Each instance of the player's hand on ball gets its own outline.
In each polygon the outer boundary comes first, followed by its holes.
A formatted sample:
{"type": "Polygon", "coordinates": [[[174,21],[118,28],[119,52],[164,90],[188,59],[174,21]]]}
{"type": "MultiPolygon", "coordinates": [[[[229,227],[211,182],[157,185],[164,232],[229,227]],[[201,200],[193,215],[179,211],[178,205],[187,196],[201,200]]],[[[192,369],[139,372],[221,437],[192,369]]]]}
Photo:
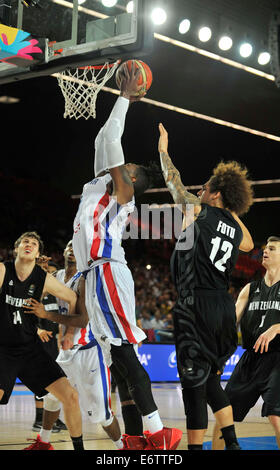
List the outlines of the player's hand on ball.
{"type": "Polygon", "coordinates": [[[125,97],[129,99],[139,99],[139,97],[134,95],[142,88],[138,84],[138,82],[140,71],[139,69],[136,69],[134,62],[132,65],[131,71],[129,71],[127,66],[124,63],[122,78],[120,86],[121,92],[121,96],[125,97]]]}

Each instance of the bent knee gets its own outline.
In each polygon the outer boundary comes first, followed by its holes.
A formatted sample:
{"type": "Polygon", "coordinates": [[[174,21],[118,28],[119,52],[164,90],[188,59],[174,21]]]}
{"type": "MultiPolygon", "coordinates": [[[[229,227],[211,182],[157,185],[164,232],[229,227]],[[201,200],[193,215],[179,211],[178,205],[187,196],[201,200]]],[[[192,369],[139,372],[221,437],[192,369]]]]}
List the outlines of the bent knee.
{"type": "Polygon", "coordinates": [[[60,410],[60,402],[53,394],[49,393],[44,397],[43,402],[44,400],[44,408],[46,411],[55,412],[59,410],[60,410]]]}
{"type": "Polygon", "coordinates": [[[79,397],[78,393],[76,389],[70,385],[69,386],[66,391],[62,401],[63,405],[72,406],[79,406],[79,397]]]}

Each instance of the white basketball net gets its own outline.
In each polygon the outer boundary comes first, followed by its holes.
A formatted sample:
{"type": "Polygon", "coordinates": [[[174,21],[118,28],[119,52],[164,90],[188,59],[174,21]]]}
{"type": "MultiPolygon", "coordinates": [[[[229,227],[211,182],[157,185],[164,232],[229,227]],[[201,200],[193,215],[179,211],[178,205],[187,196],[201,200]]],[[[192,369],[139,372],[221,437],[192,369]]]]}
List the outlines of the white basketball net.
{"type": "Polygon", "coordinates": [[[96,101],[98,93],[105,84],[114,74],[119,62],[119,61],[112,64],[106,63],[104,65],[97,67],[89,67],[73,69],[68,69],[62,72],[55,74],[65,100],[65,105],[64,118],[73,118],[78,119],[82,117],[85,119],[94,118],[96,117],[96,101]]]}

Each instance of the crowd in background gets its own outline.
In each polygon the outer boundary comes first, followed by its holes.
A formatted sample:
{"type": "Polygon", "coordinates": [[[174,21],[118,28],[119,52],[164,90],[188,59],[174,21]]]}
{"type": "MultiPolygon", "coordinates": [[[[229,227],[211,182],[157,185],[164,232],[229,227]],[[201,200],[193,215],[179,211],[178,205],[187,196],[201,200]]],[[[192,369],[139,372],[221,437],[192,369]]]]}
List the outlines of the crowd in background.
{"type": "MultiPolygon", "coordinates": [[[[128,264],[133,276],[135,284],[136,310],[136,317],[138,325],[146,332],[148,342],[173,342],[173,333],[172,308],[176,300],[176,291],[171,279],[169,262],[172,251],[174,247],[174,241],[170,240],[146,240],[127,244],[126,249],[128,264]]],[[[258,279],[264,275],[264,269],[261,264],[262,254],[262,248],[257,248],[248,254],[240,254],[236,266],[232,275],[229,292],[236,299],[242,287],[248,282],[252,280],[258,279]]],[[[64,266],[63,250],[57,249],[46,253],[59,268],[64,266]]],[[[9,259],[13,259],[13,248],[0,248],[0,261],[4,261],[9,259]]]]}

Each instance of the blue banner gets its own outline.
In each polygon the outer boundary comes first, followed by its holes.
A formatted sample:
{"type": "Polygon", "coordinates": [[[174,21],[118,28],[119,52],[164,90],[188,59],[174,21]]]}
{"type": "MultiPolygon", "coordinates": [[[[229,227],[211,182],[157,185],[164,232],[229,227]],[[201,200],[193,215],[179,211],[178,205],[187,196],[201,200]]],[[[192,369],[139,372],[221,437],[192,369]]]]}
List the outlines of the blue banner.
{"type": "MultiPolygon", "coordinates": [[[[178,382],[179,380],[176,357],[175,344],[144,343],[142,346],[138,347],[138,356],[141,363],[148,373],[152,382],[178,382]]],[[[238,346],[235,352],[227,362],[224,369],[221,379],[225,381],[229,380],[233,370],[245,350],[240,346],[238,346]]],[[[20,383],[19,378],[16,383],[20,383]]]]}
{"type": "MultiPolygon", "coordinates": [[[[177,366],[175,346],[171,344],[144,343],[138,349],[138,356],[141,363],[148,373],[152,382],[175,382],[179,381],[177,366]]],[[[239,345],[235,352],[227,362],[224,369],[221,379],[225,381],[229,379],[235,366],[245,350],[239,345]]]]}

